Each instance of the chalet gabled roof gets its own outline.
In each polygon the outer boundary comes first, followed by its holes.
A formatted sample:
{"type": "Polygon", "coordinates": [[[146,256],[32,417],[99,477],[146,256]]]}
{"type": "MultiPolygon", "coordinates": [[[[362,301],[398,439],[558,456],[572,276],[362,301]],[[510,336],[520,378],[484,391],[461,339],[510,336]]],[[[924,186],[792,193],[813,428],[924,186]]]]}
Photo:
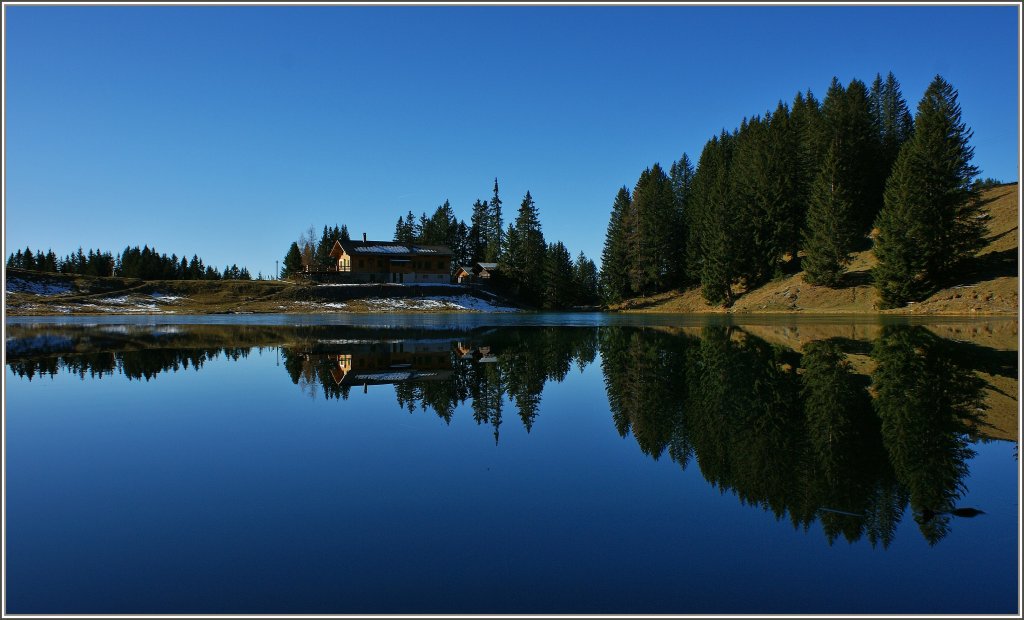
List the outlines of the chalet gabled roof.
{"type": "Polygon", "coordinates": [[[339,247],[346,253],[350,255],[411,255],[434,256],[452,256],[452,251],[447,246],[437,245],[408,244],[403,242],[368,240],[370,241],[336,241],[335,248],[339,247]]]}
{"type": "Polygon", "coordinates": [[[498,267],[497,263],[490,262],[488,263],[480,262],[476,265],[482,269],[490,270],[494,270],[498,267]]]}

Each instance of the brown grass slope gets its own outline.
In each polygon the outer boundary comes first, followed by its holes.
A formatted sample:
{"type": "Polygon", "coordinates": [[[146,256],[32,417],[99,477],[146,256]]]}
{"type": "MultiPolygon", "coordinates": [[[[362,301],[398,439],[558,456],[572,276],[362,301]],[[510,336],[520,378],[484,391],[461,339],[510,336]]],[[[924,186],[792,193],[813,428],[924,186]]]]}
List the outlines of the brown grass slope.
{"type": "Polygon", "coordinates": [[[926,299],[899,309],[879,310],[879,297],[870,280],[870,271],[877,261],[870,249],[856,253],[843,280],[844,286],[834,289],[807,283],[802,272],[776,280],[741,295],[730,309],[710,305],[701,297],[699,288],[670,292],[644,298],[632,299],[609,308],[617,311],[668,313],[763,313],[866,314],[883,313],[887,314],[1002,315],[1017,315],[1019,304],[1018,250],[1019,246],[1019,199],[1017,182],[986,190],[982,195],[982,208],[989,214],[987,244],[965,267],[962,276],[956,284],[933,293],[926,299]]]}

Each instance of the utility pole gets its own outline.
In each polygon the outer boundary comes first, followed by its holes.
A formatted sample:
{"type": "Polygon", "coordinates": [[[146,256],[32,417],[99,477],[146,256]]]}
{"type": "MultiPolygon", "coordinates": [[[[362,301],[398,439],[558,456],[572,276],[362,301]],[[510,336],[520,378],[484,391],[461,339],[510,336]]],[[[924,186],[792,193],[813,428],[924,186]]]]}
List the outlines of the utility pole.
{"type": "Polygon", "coordinates": [[[279,268],[279,260],[275,260],[275,279],[279,280],[280,279],[279,268]]]}

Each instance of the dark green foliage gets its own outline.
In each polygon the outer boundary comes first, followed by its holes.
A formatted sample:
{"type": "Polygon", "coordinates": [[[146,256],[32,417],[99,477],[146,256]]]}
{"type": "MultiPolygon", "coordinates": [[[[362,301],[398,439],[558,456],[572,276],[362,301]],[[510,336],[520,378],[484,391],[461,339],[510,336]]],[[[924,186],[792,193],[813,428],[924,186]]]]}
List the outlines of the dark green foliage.
{"type": "Polygon", "coordinates": [[[975,254],[984,242],[985,227],[972,181],[978,170],[971,163],[973,149],[968,143],[972,133],[962,121],[956,90],[939,76],[935,77],[918,106],[913,137],[901,149],[885,192],[885,205],[876,222],[879,231],[874,250],[879,262],[873,274],[885,307],[894,307],[922,297],[946,280],[958,265],[975,254]]]}
{"type": "Polygon", "coordinates": [[[979,412],[983,410],[983,381],[967,368],[958,363],[948,345],[921,326],[886,326],[873,351],[877,366],[871,377],[876,396],[874,405],[881,422],[882,437],[899,481],[907,490],[919,524],[926,538],[933,544],[946,534],[948,517],[922,518],[924,511],[942,512],[952,509],[965,490],[963,481],[967,474],[967,462],[974,454],[968,443],[969,436],[978,423],[979,412]]]}
{"type": "Polygon", "coordinates": [[[833,287],[838,285],[846,266],[850,260],[850,254],[857,235],[857,226],[852,215],[852,203],[841,181],[845,176],[838,157],[838,145],[834,140],[829,149],[822,167],[813,186],[804,239],[805,256],[803,263],[806,279],[809,283],[833,287]]]}
{"type": "Polygon", "coordinates": [[[731,305],[733,299],[732,284],[738,273],[738,264],[743,257],[736,243],[740,227],[739,214],[730,200],[730,168],[735,137],[724,132],[718,137],[711,139],[703,149],[693,184],[693,214],[690,220],[690,239],[688,245],[692,250],[688,264],[700,281],[703,297],[711,303],[731,305]]]}
{"type": "Polygon", "coordinates": [[[608,302],[618,302],[628,297],[630,291],[629,276],[630,253],[627,243],[627,216],[631,201],[630,191],[624,186],[619,190],[613,203],[612,210],[607,229],[602,255],[602,262],[600,279],[602,296],[608,302]]]}
{"type": "Polygon", "coordinates": [[[94,253],[91,249],[87,260],[83,255],[81,265],[75,257],[68,256],[61,261],[51,249],[44,254],[41,250],[34,253],[27,246],[24,251],[20,250],[9,255],[6,263],[8,268],[15,268],[54,273],[78,273],[86,275],[112,275],[114,261],[110,253],[102,253],[98,250],[94,253]]]}
{"type": "Polygon", "coordinates": [[[845,88],[834,78],[822,106],[825,134],[823,144],[828,145],[835,141],[842,176],[841,180],[853,207],[853,214],[858,230],[866,234],[882,205],[882,189],[885,177],[879,178],[878,161],[881,149],[880,138],[872,115],[869,93],[864,83],[855,79],[845,88]]]}
{"type": "Polygon", "coordinates": [[[574,278],[575,272],[571,256],[562,242],[558,241],[547,246],[543,278],[544,286],[542,298],[543,306],[549,309],[564,309],[570,307],[576,303],[576,295],[574,278]]]}
{"type": "Polygon", "coordinates": [[[840,534],[852,542],[867,532],[869,541],[887,546],[891,541],[905,504],[904,494],[898,487],[881,440],[879,421],[873,410],[866,378],[854,373],[843,350],[844,340],[825,340],[808,343],[803,352],[801,381],[809,446],[810,494],[815,504],[849,512],[852,507],[863,515],[857,516],[826,510],[819,515],[830,543],[840,534]]]}
{"type": "Polygon", "coordinates": [[[486,237],[487,245],[484,252],[485,262],[496,262],[503,253],[503,245],[504,225],[501,206],[502,202],[499,196],[499,190],[497,178],[495,178],[492,199],[487,207],[487,233],[486,237]]]}
{"type": "Polygon", "coordinates": [[[292,242],[290,247],[283,260],[283,268],[281,274],[281,278],[287,278],[295,276],[302,272],[302,257],[297,242],[292,242]]]}
{"type": "Polygon", "coordinates": [[[737,136],[730,174],[730,200],[739,214],[738,227],[734,232],[741,274],[748,289],[763,283],[780,271],[779,261],[784,253],[793,251],[798,246],[798,234],[802,222],[803,206],[797,202],[796,189],[799,176],[797,157],[799,149],[798,135],[791,127],[788,108],[781,102],[775,112],[763,118],[755,117],[743,127],[737,136]]]}
{"type": "Polygon", "coordinates": [[[500,260],[503,273],[515,293],[528,303],[539,306],[543,301],[545,264],[547,255],[547,246],[542,232],[537,208],[529,190],[524,197],[514,223],[509,226],[506,243],[500,260]]]}
{"type": "MultiPolygon", "coordinates": [[[[183,257],[179,260],[175,253],[169,257],[148,246],[127,246],[121,254],[117,255],[97,249],[84,252],[81,247],[74,253],[59,259],[53,250],[33,252],[28,248],[11,255],[6,263],[10,267],[56,273],[106,277],[113,276],[151,280],[164,279],[194,279],[207,278],[220,279],[221,275],[216,269],[208,270],[203,267],[201,260],[194,255],[192,265],[183,257]]],[[[247,269],[238,269],[239,277],[251,278],[247,269]]]]}
{"type": "Polygon", "coordinates": [[[666,278],[666,284],[670,287],[681,287],[689,282],[685,259],[687,255],[686,247],[688,236],[688,228],[687,223],[695,171],[692,162],[685,152],[680,159],[671,165],[669,174],[673,196],[673,211],[669,225],[671,226],[669,242],[673,256],[668,263],[666,278]]]}
{"type": "Polygon", "coordinates": [[[486,252],[489,242],[489,209],[488,202],[477,199],[473,205],[471,214],[468,239],[469,255],[469,263],[485,262],[486,252]]]}
{"type": "Polygon", "coordinates": [[[628,273],[631,291],[636,294],[644,295],[663,290],[668,284],[670,271],[676,271],[672,264],[681,258],[673,250],[673,229],[675,202],[672,183],[658,163],[642,173],[634,189],[630,206],[626,216],[626,242],[630,255],[630,267],[628,273]]]}
{"type": "Polygon", "coordinates": [[[872,86],[870,96],[872,117],[879,137],[880,148],[877,177],[883,186],[890,173],[902,146],[913,134],[913,119],[906,102],[903,98],[899,84],[892,72],[889,72],[884,82],[878,73],[872,86]]]}
{"type": "Polygon", "coordinates": [[[802,227],[806,222],[806,214],[809,209],[812,187],[822,164],[829,142],[822,142],[825,134],[820,104],[809,89],[806,94],[798,92],[793,101],[790,117],[790,126],[796,137],[797,147],[794,155],[795,159],[796,176],[793,191],[793,201],[802,216],[797,215],[802,227]]]}
{"type": "Polygon", "coordinates": [[[594,262],[585,256],[581,250],[573,267],[573,277],[574,305],[582,305],[587,306],[596,304],[600,301],[599,286],[599,277],[597,268],[594,262]]]}
{"type": "Polygon", "coordinates": [[[1005,182],[989,177],[982,179],[975,179],[972,184],[972,188],[976,191],[980,191],[994,188],[1003,185],[1005,182]]]}
{"type": "Polygon", "coordinates": [[[404,218],[400,216],[396,222],[395,231],[392,239],[397,242],[412,243],[414,239],[414,235],[412,229],[406,227],[404,218]]]}

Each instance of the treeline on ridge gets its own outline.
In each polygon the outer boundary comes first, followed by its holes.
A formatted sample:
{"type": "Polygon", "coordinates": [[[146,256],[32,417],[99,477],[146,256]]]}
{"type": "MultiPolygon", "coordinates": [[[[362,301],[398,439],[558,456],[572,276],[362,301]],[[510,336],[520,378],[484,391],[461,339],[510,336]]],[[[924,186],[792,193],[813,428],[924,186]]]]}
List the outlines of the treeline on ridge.
{"type": "MultiPolygon", "coordinates": [[[[111,276],[152,280],[218,280],[222,279],[253,280],[252,276],[246,267],[239,268],[236,263],[220,271],[212,265],[207,265],[196,254],[190,259],[184,256],[179,259],[175,253],[169,257],[148,246],[127,246],[120,255],[90,249],[86,254],[80,247],[76,253],[59,258],[51,249],[44,253],[40,250],[33,253],[30,246],[9,255],[6,264],[7,268],[17,268],[42,272],[94,276],[111,276]]],[[[256,279],[264,279],[261,272],[256,279]]]]}
{"type": "Polygon", "coordinates": [[[774,110],[743,120],[739,128],[712,137],[705,145],[696,166],[686,153],[666,171],[658,163],[644,170],[632,191],[623,186],[615,196],[602,255],[601,292],[606,303],[699,285],[706,301],[730,306],[737,296],[784,274],[803,270],[808,283],[831,287],[843,286],[843,275],[854,252],[870,247],[872,228],[877,228],[872,245],[879,264],[871,273],[885,307],[894,307],[921,298],[949,279],[957,267],[981,247],[985,229],[977,198],[979,188],[999,183],[993,179],[973,181],[979,170],[971,164],[974,149],[967,144],[972,134],[962,121],[956,90],[939,75],[933,79],[912,117],[892,72],[884,79],[878,74],[870,88],[855,78],[845,88],[835,77],[820,104],[811,91],[798,92],[790,106],[780,101],[774,110]]]}

